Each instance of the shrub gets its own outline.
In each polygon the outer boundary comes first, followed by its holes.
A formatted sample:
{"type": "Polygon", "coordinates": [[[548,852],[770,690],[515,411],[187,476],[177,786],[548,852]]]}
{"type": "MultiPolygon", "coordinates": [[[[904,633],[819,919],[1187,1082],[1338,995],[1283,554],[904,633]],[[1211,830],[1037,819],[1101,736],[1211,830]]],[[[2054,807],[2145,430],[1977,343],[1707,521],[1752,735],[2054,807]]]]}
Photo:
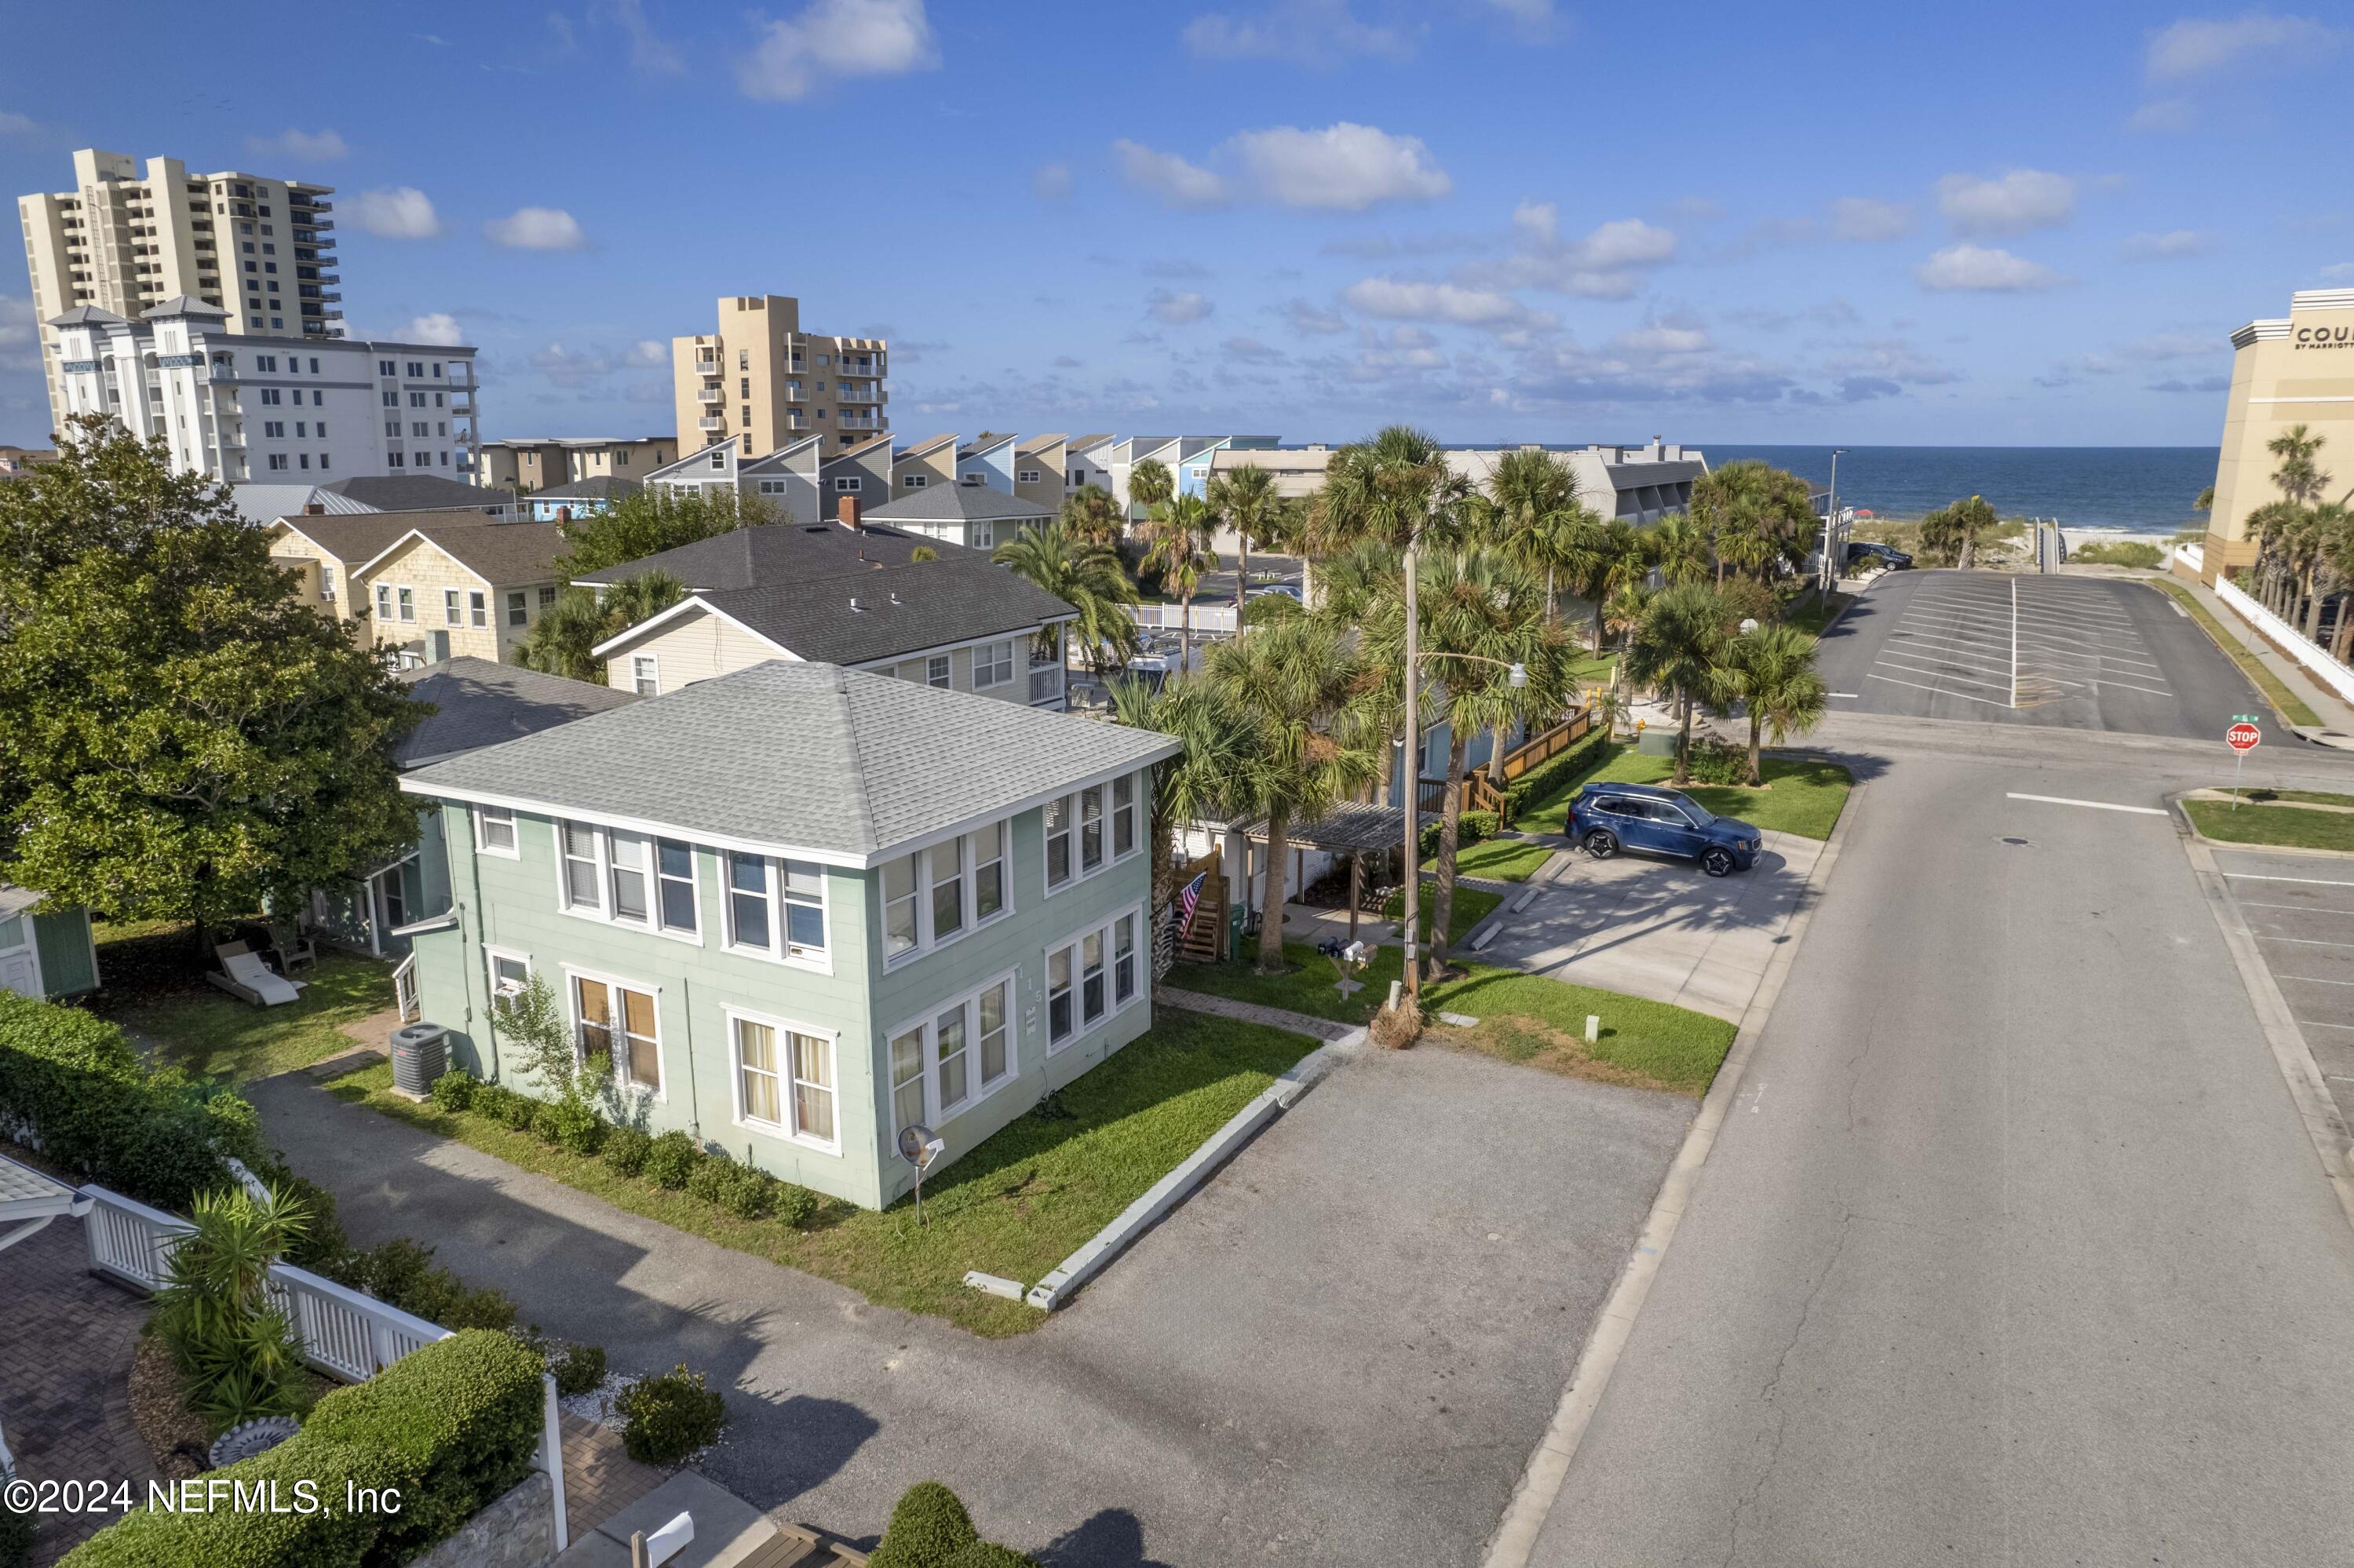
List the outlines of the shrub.
{"type": "Polygon", "coordinates": [[[186,1211],[196,1193],[219,1189],[232,1181],[225,1159],[232,1156],[253,1167],[268,1161],[251,1106],[227,1086],[195,1083],[176,1070],[149,1068],[119,1028],[81,1010],[0,991],[0,1132],[35,1148],[80,1181],[99,1183],[156,1206],[186,1211]]]}
{"type": "Polygon", "coordinates": [[[490,1287],[470,1288],[450,1269],[433,1263],[433,1249],[408,1238],[398,1238],[353,1255],[343,1283],[363,1290],[398,1308],[450,1329],[506,1329],[514,1321],[515,1308],[504,1293],[490,1287]]]}
{"type": "Polygon", "coordinates": [[[350,1251],[348,1236],[337,1217],[336,1201],[331,1192],[280,1165],[256,1171],[270,1187],[301,1204],[307,1219],[299,1234],[289,1239],[282,1257],[286,1263],[339,1281],[350,1251]]]}
{"type": "Polygon", "coordinates": [[[623,1439],[629,1457],[642,1462],[659,1464],[678,1462],[716,1442],[727,1419],[723,1394],[708,1387],[704,1373],[691,1372],[682,1362],[670,1373],[643,1379],[622,1392],[615,1404],[624,1419],[623,1439]]]}
{"type": "Polygon", "coordinates": [[[607,1354],[601,1347],[573,1342],[544,1334],[535,1325],[527,1330],[508,1330],[514,1338],[542,1358],[545,1370],[554,1377],[559,1396],[569,1397],[589,1393],[602,1382],[607,1369],[607,1354]]]}
{"type": "Polygon", "coordinates": [[[36,1538],[36,1515],[0,1507],[0,1568],[27,1568],[31,1562],[36,1538]]]}
{"type": "Polygon", "coordinates": [[[1747,778],[1747,757],[1745,748],[1711,736],[1702,736],[1695,739],[1691,750],[1690,768],[1692,779],[1698,783],[1719,786],[1745,784],[1747,778]]]}
{"type": "Polygon", "coordinates": [[[1506,786],[1506,816],[1516,820],[1527,805],[1546,800],[1606,758],[1611,741],[1606,727],[1598,726],[1568,748],[1506,786]]]}
{"type": "Polygon", "coordinates": [[[502,1123],[508,1121],[508,1107],[520,1097],[504,1085],[485,1082],[478,1085],[472,1093],[470,1108],[476,1114],[502,1123]]]}
{"type": "Polygon", "coordinates": [[[985,1541],[975,1541],[959,1551],[947,1561],[947,1568],[1039,1568],[1034,1559],[1001,1544],[985,1541]]]}
{"type": "Polygon", "coordinates": [[[635,1128],[617,1127],[608,1131],[601,1151],[603,1160],[610,1169],[623,1176],[637,1176],[644,1166],[652,1140],[646,1133],[635,1128]]]}
{"type": "Polygon", "coordinates": [[[884,1537],[868,1559],[869,1568],[948,1568],[957,1556],[979,1543],[980,1538],[966,1508],[951,1489],[936,1480],[925,1480],[911,1487],[896,1504],[884,1537]]]}
{"type": "Polygon", "coordinates": [[[692,1168],[687,1178],[685,1190],[692,1198],[716,1205],[721,1203],[737,1171],[742,1169],[725,1152],[714,1150],[706,1153],[692,1168]]]}
{"type": "Polygon", "coordinates": [[[702,1155],[691,1135],[683,1129],[672,1129],[652,1139],[643,1164],[643,1175],[659,1186],[673,1191],[686,1187],[702,1155]]]}
{"type": "Polygon", "coordinates": [[[2070,564],[2103,564],[2132,567],[2155,568],[2160,565],[2164,556],[2158,546],[2142,541],[2120,540],[2116,541],[2097,541],[2073,546],[2069,557],[2070,564]]]}
{"type": "Polygon", "coordinates": [[[1497,812],[1481,810],[1474,810],[1462,812],[1458,824],[1459,842],[1468,844],[1494,837],[1500,825],[1497,812]]]}
{"type": "Polygon", "coordinates": [[[509,1090],[504,1099],[498,1103],[496,1114],[499,1119],[514,1131],[527,1131],[534,1128],[542,1110],[542,1102],[527,1095],[509,1090]]]}
{"type": "Polygon", "coordinates": [[[779,1183],[767,1172],[747,1166],[726,1167],[717,1200],[730,1213],[743,1219],[758,1219],[775,1203],[779,1183]]]}
{"type": "Polygon", "coordinates": [[[154,1319],[156,1333],[188,1382],[188,1399],[215,1433],[257,1417],[294,1413],[293,1385],[302,1364],[298,1338],[285,1314],[267,1295],[267,1270],[304,1226],[306,1217],[297,1201],[274,1196],[258,1199],[239,1186],[198,1195],[193,1206],[194,1233],[170,1251],[154,1319]]]}
{"type": "Polygon", "coordinates": [[[772,1200],[775,1216],[788,1224],[798,1228],[807,1224],[816,1214],[820,1205],[818,1194],[807,1188],[795,1184],[779,1182],[777,1186],[772,1200]]]}
{"type": "Polygon", "coordinates": [[[451,1067],[434,1080],[430,1086],[430,1097],[437,1107],[449,1111],[464,1111],[472,1105],[481,1086],[480,1082],[463,1068],[451,1067]]]}
{"type": "MultiPolygon", "coordinates": [[[[212,1568],[222,1563],[242,1568],[358,1568],[385,1523],[400,1516],[333,1507],[308,1513],[223,1508],[183,1513],[158,1509],[135,1510],[82,1543],[62,1560],[61,1568],[212,1568]]],[[[341,1499],[348,1488],[402,1488],[405,1500],[412,1478],[396,1456],[382,1449],[328,1440],[305,1432],[255,1457],[211,1473],[205,1478],[254,1487],[274,1482],[291,1509],[298,1483],[310,1483],[319,1499],[341,1499]]]]}
{"type": "Polygon", "coordinates": [[[528,1470],[543,1427],[544,1396],[539,1357],[504,1333],[471,1330],[422,1348],[363,1383],[334,1391],[318,1401],[301,1436],[387,1452],[412,1478],[414,1489],[404,1489],[399,1512],[383,1519],[371,1557],[398,1563],[454,1531],[465,1520],[518,1483],[528,1470]]]}
{"type": "Polygon", "coordinates": [[[543,1139],[577,1154],[592,1156],[602,1144],[608,1126],[589,1105],[578,1099],[540,1104],[532,1127],[543,1139]]]}

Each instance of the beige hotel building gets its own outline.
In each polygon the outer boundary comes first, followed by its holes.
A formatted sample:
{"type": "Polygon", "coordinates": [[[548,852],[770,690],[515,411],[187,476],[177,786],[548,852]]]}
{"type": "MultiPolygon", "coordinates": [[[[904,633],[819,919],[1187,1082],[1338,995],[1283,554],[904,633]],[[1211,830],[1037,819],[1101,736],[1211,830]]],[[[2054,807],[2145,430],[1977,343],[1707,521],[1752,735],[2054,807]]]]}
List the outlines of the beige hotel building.
{"type": "Polygon", "coordinates": [[[782,295],[722,297],[718,302],[716,334],[673,338],[674,394],[679,451],[689,454],[723,441],[736,445],[737,457],[757,458],[817,435],[829,453],[837,453],[887,432],[887,344],[883,340],[802,332],[797,299],[782,295]]]}
{"type": "Polygon", "coordinates": [[[2278,461],[2265,449],[2274,437],[2300,423],[2323,440],[2318,466],[2338,476],[2331,488],[2332,496],[2354,484],[2354,288],[2296,291],[2287,318],[2253,321],[2231,334],[2235,355],[2201,575],[2206,581],[2253,564],[2257,549],[2247,525],[2248,514],[2280,497],[2271,477],[2278,461]]]}

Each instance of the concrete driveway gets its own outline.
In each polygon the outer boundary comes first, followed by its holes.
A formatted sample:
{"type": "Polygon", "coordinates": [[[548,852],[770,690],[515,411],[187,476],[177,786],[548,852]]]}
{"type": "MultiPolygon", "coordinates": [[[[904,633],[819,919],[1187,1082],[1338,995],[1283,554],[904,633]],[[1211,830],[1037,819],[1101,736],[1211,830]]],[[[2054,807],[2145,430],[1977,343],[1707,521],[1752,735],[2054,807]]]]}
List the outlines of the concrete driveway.
{"type": "Polygon", "coordinates": [[[1598,1086],[1436,1048],[1351,1058],[1057,1317],[1027,1337],[988,1342],[939,1321],[872,1306],[848,1290],[685,1235],[329,1096],[298,1074],[251,1086],[267,1128],[298,1170],[334,1189],[355,1244],[407,1234],[430,1242],[467,1280],[508,1290],[528,1322],[605,1345],[620,1371],[696,1365],[729,1392],[736,1424],[705,1470],[774,1516],[873,1538],[901,1489],[933,1476],[966,1498],[984,1531],[1058,1567],[1230,1563],[1475,1564],[1630,1245],[1694,1107],[1676,1097],[1598,1086]]]}
{"type": "Polygon", "coordinates": [[[1576,851],[1555,858],[1525,909],[1514,911],[1518,895],[1502,907],[1502,930],[1478,959],[1569,981],[1667,1002],[1738,1022],[1757,989],[1773,951],[1788,940],[1790,922],[1823,846],[1817,841],[1768,831],[1752,870],[1713,879],[1686,862],[1630,853],[1597,862],[1576,851]]]}

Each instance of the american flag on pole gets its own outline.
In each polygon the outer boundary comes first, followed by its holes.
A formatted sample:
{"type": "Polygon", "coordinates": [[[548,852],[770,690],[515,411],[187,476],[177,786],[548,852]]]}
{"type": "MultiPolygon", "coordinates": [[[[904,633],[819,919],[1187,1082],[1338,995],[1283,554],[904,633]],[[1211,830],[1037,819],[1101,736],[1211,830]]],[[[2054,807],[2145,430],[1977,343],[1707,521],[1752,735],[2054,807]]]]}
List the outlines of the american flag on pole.
{"type": "Polygon", "coordinates": [[[1206,873],[1199,874],[1181,893],[1178,928],[1182,932],[1188,928],[1204,888],[1206,873]]]}

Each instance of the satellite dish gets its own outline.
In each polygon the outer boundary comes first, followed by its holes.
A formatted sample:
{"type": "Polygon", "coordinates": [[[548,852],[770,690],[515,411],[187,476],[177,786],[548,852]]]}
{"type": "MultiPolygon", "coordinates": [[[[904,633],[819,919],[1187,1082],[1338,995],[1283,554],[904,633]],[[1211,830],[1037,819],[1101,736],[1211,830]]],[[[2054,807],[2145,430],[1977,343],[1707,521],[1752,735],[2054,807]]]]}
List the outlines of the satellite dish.
{"type": "Polygon", "coordinates": [[[904,1159],[919,1171],[928,1166],[944,1148],[944,1142],[928,1127],[920,1123],[909,1125],[902,1128],[897,1139],[898,1150],[904,1159]]]}

